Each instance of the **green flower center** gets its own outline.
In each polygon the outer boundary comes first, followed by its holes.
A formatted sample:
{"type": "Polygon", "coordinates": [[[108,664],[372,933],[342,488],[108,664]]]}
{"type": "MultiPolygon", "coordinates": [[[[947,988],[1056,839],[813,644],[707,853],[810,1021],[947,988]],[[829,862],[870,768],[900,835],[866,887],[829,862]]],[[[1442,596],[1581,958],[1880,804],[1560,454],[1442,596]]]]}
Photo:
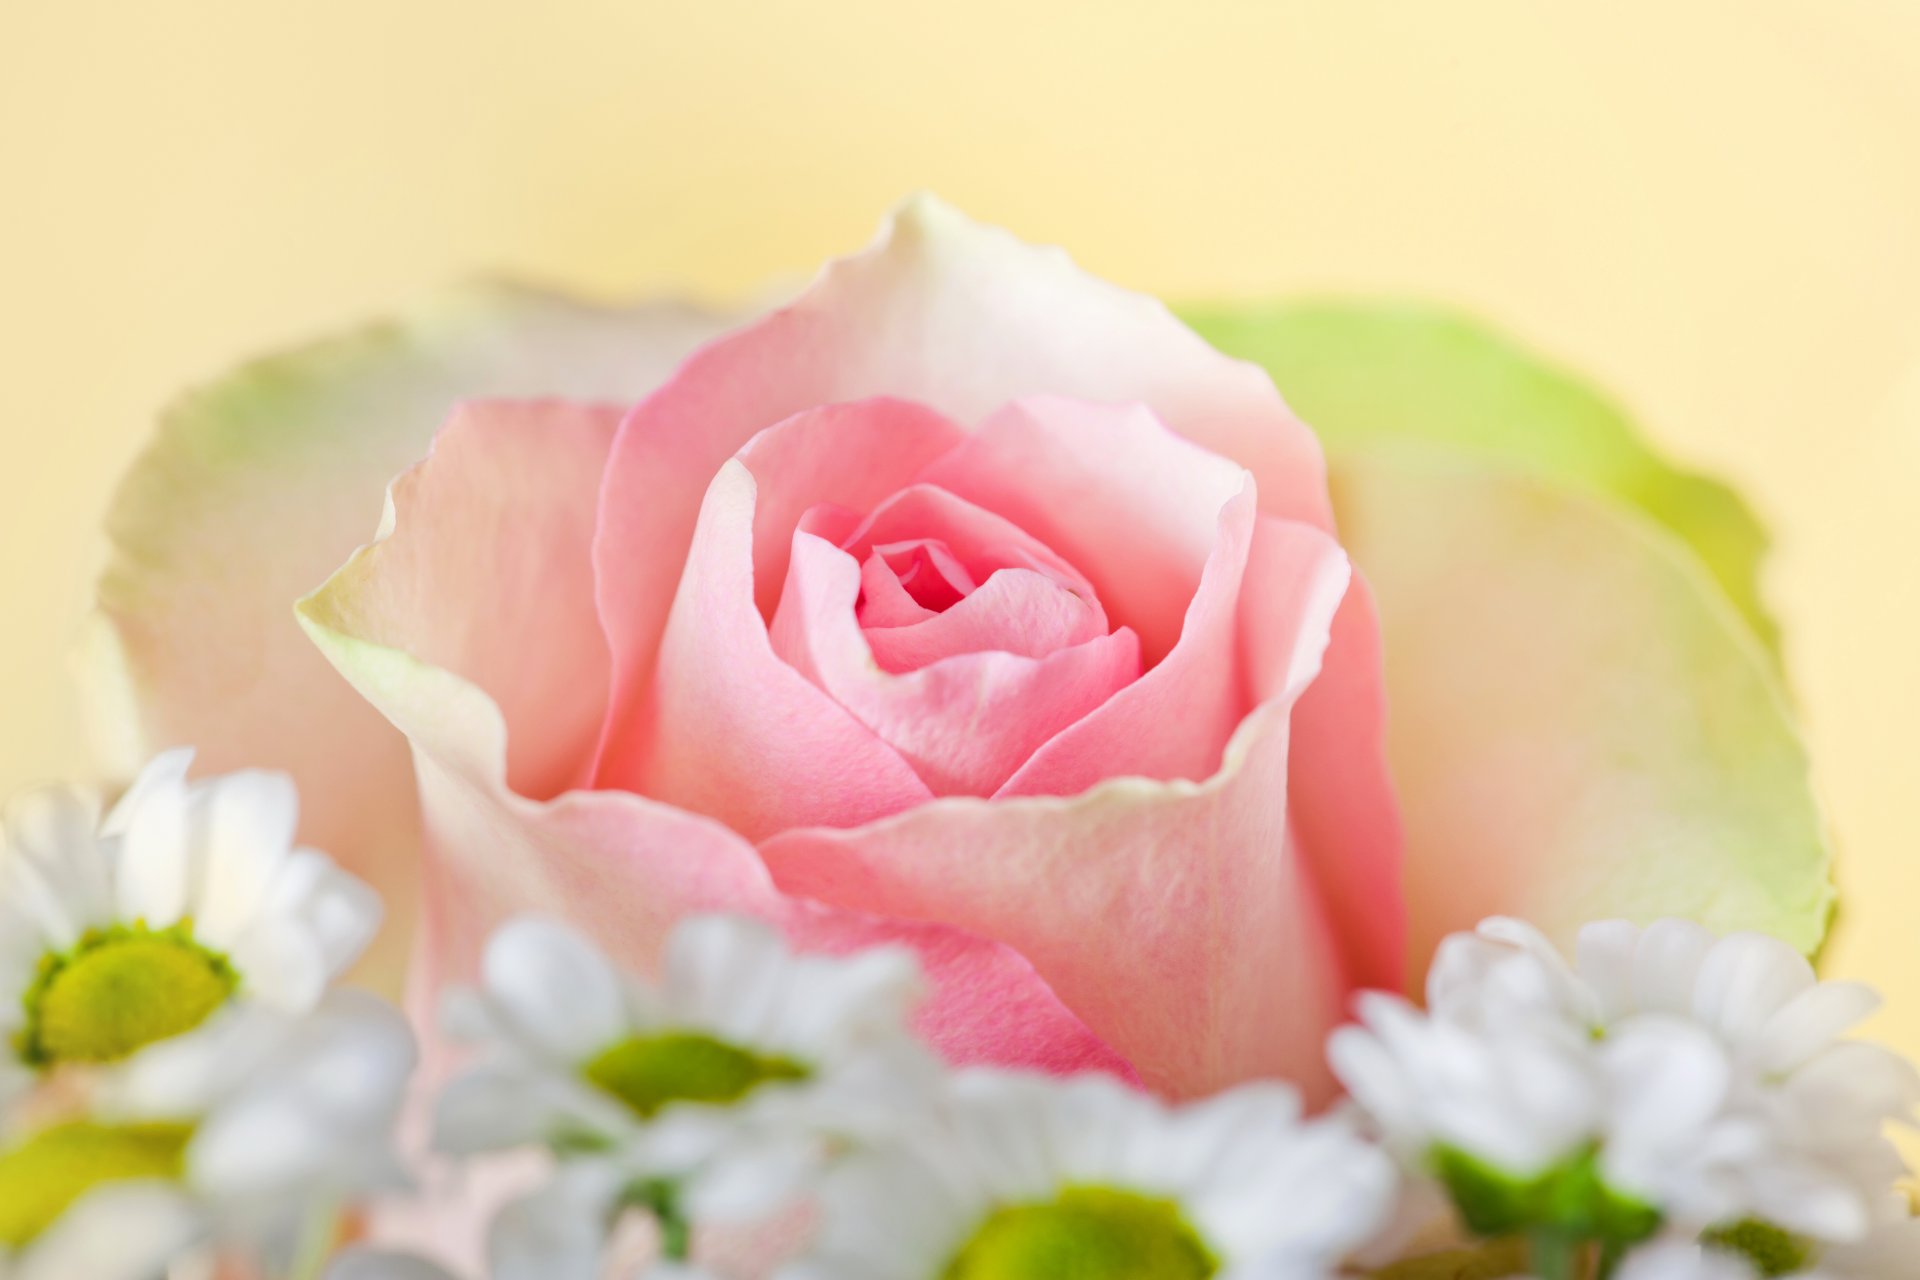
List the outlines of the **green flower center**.
{"type": "Polygon", "coordinates": [[[1759,1219],[1748,1219],[1712,1230],[1703,1237],[1703,1242],[1713,1248],[1738,1254],[1746,1259],[1762,1277],[1782,1277],[1802,1271],[1811,1260],[1811,1251],[1806,1243],[1779,1227],[1759,1219]]]}
{"type": "Polygon", "coordinates": [[[237,976],[224,958],[196,944],[185,925],[154,933],[143,926],[120,926],[90,933],[69,953],[47,957],[27,998],[28,1021],[20,1047],[26,1060],[38,1063],[102,1063],[120,1060],[151,1043],[193,1030],[228,1000],[237,986],[237,976]]]}
{"type": "Polygon", "coordinates": [[[1220,1265],[1173,1201],[1100,1186],[1065,1187],[1051,1202],[1008,1205],[994,1211],[947,1266],[942,1280],[1205,1280],[1216,1273],[1220,1265]]]}
{"type": "Polygon", "coordinates": [[[0,1155],[0,1247],[16,1251],[32,1241],[87,1192],[111,1182],[141,1179],[178,1180],[183,1174],[186,1148],[192,1135],[191,1126],[175,1124],[116,1126],[79,1122],[48,1128],[0,1155]]]}
{"type": "Polygon", "coordinates": [[[671,1102],[722,1104],[735,1101],[767,1082],[804,1080],[811,1074],[803,1064],[783,1057],[762,1055],[696,1032],[670,1032],[628,1039],[604,1051],[585,1066],[583,1074],[588,1081],[617,1098],[642,1117],[651,1118],[671,1102]]]}

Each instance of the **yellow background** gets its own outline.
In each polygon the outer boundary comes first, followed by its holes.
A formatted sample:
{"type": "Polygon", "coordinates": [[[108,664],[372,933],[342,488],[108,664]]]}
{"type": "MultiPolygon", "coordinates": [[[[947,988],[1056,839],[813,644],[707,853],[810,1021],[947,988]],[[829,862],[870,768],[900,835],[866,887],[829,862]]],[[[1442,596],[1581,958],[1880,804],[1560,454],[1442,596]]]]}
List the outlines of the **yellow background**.
{"type": "Polygon", "coordinates": [[[1920,942],[1911,905],[1920,883],[1920,214],[1920,5],[1913,0],[1453,0],[1036,3],[1032,0],[586,3],[0,0],[0,789],[85,767],[63,660],[96,562],[94,530],[110,487],[161,401],[244,355],[376,312],[448,279],[496,268],[612,296],[665,288],[731,298],[861,243],[897,196],[923,186],[1126,283],[1177,297],[1327,289],[1417,293],[1468,305],[1618,391],[1669,452],[1739,483],[1778,532],[1771,587],[1842,850],[1846,916],[1831,969],[1881,984],[1895,1005],[1879,1029],[1920,1054],[1920,942]]]}

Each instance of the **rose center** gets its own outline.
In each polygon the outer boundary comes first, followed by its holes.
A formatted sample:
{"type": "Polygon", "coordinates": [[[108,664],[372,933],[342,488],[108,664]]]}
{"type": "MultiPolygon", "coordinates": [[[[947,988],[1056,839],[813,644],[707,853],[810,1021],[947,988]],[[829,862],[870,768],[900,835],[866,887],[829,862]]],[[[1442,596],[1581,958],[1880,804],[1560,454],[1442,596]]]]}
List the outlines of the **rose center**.
{"type": "Polygon", "coordinates": [[[87,1192],[107,1183],[140,1179],[177,1180],[183,1175],[186,1149],[192,1135],[191,1126],[172,1124],[112,1126],[80,1122],[48,1128],[0,1155],[0,1246],[16,1251],[32,1241],[87,1192]]]}
{"type": "Polygon", "coordinates": [[[883,554],[901,586],[916,603],[933,613],[941,613],[958,603],[976,588],[967,571],[943,544],[922,541],[900,549],[886,549],[883,554]]]}
{"type": "Polygon", "coordinates": [[[763,1055],[699,1033],[671,1032],[627,1039],[598,1054],[584,1069],[584,1076],[597,1087],[618,1098],[640,1116],[650,1118],[672,1102],[721,1104],[735,1101],[767,1082],[805,1080],[810,1073],[804,1065],[784,1057],[763,1055]]]}
{"type": "Polygon", "coordinates": [[[25,1057],[41,1063],[118,1061],[149,1044],[193,1029],[227,1001],[237,985],[237,976],[223,958],[201,947],[181,930],[150,932],[142,928],[124,928],[89,935],[68,955],[50,957],[28,998],[29,1024],[23,1034],[25,1057]]]}
{"type": "Polygon", "coordinates": [[[1105,1187],[1065,1187],[1053,1201],[1005,1206],[992,1213],[946,1267],[942,1280],[1204,1280],[1218,1272],[1218,1262],[1173,1201],[1105,1187]]]}

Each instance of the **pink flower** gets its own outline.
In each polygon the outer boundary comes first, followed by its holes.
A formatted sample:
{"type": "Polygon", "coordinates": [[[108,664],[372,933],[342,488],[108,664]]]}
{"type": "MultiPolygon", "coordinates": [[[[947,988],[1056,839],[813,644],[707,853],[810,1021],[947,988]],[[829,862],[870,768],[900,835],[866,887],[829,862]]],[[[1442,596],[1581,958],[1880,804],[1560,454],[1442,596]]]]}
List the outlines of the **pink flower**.
{"type": "Polygon", "coordinates": [[[754,912],[813,949],[899,939],[917,948],[934,981],[924,1029],[954,1060],[1109,1070],[1179,1096],[1273,1074],[1325,1091],[1320,1042],[1360,986],[1400,987],[1441,936],[1490,914],[1523,916],[1562,940],[1591,917],[1679,915],[1814,945],[1832,899],[1819,817],[1774,670],[1678,533],[1722,552],[1730,498],[1663,470],[1602,405],[1479,332],[1395,309],[1215,314],[1208,331],[1261,357],[1328,431],[1344,541],[1381,591],[1404,846],[1384,763],[1380,625],[1334,533],[1321,450],[1259,368],[1223,357],[1160,307],[928,201],[913,202],[872,250],[832,266],[795,304],[742,327],[667,307],[603,312],[522,293],[468,295],[384,329],[255,366],[179,407],[117,500],[102,609],[135,753],[190,742],[209,771],[261,764],[293,771],[305,792],[302,836],[384,888],[395,920],[418,919],[416,990],[471,977],[487,929],[512,912],[562,914],[624,962],[646,968],[670,925],[693,910],[754,912]],[[301,603],[375,526],[383,486],[399,473],[380,538],[301,603]]]}
{"type": "Polygon", "coordinates": [[[412,740],[425,805],[430,983],[471,976],[481,938],[507,914],[537,908],[575,920],[627,961],[648,966],[674,921],[716,908],[763,915],[805,946],[833,951],[893,939],[917,948],[933,982],[922,1028],[954,1060],[1117,1071],[1182,1096],[1265,1075],[1323,1082],[1320,1043],[1358,985],[1397,985],[1404,958],[1397,819],[1384,765],[1378,640],[1370,603],[1332,533],[1320,448],[1260,371],[1217,354],[1155,303],[1088,279],[1065,261],[918,201],[870,252],[835,265],[794,304],[705,346],[632,410],[558,401],[465,403],[391,495],[386,532],[301,608],[326,655],[412,740]]]}

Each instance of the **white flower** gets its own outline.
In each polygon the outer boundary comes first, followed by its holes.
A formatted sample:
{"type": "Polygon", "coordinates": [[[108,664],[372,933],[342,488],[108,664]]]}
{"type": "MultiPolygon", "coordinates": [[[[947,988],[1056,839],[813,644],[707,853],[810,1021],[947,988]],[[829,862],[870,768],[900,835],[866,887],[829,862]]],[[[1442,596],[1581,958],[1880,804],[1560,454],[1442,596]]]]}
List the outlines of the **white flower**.
{"type": "Polygon", "coordinates": [[[1678,1019],[1644,1017],[1598,1043],[1560,1034],[1557,1026],[1498,1019],[1480,1025],[1427,1015],[1398,997],[1371,992],[1359,1001],[1360,1024],[1338,1030],[1328,1044],[1332,1067],[1386,1142],[1409,1166],[1445,1181],[1470,1227],[1485,1235],[1525,1229],[1525,1192],[1547,1180],[1598,1177],[1597,1193],[1614,1198],[1623,1211],[1639,1206],[1711,1222],[1740,1207],[1728,1166],[1753,1156],[1762,1143],[1757,1124],[1727,1111],[1732,1072],[1725,1053],[1707,1033],[1678,1019]]]}
{"type": "Polygon", "coordinates": [[[820,1189],[820,1226],[808,1254],[781,1271],[781,1280],[1029,1280],[1127,1274],[1180,1280],[1309,1277],[1327,1273],[1378,1229],[1390,1213],[1397,1180],[1391,1161],[1338,1120],[1304,1122],[1295,1092],[1277,1084],[1248,1085],[1188,1106],[1171,1107],[1102,1075],[1060,1079],[978,1070],[957,1075],[936,1118],[892,1144],[855,1155],[827,1175],[820,1189]]]}
{"type": "Polygon", "coordinates": [[[192,1029],[233,998],[294,1012],[313,1008],[332,979],[355,959],[379,925],[378,896],[317,852],[293,846],[298,805],[292,782],[283,775],[246,771],[193,784],[185,780],[192,753],[178,750],[156,758],[102,824],[95,798],[77,789],[57,788],[21,796],[7,807],[0,877],[0,1100],[16,1094],[47,1066],[118,1061],[152,1042],[192,1029]]]}
{"type": "MultiPolygon", "coordinates": [[[[454,1280],[453,1274],[427,1259],[403,1253],[363,1249],[346,1251],[333,1259],[324,1275],[324,1280],[454,1280]]],[[[631,1280],[717,1280],[703,1269],[677,1263],[659,1262],[638,1273],[631,1280]]]]}
{"type": "Polygon", "coordinates": [[[430,1260],[406,1253],[369,1249],[352,1249],[335,1256],[324,1274],[324,1280],[454,1280],[452,1273],[430,1260]]]}
{"type": "Polygon", "coordinates": [[[1806,958],[1778,939],[1751,933],[1720,937],[1686,920],[1664,920],[1643,928],[1619,920],[1592,924],[1580,933],[1577,966],[1569,966],[1537,931],[1519,921],[1495,919],[1444,942],[1429,978],[1429,1004],[1437,1018],[1479,1028],[1524,1025],[1534,1034],[1575,1042],[1612,1039],[1624,1028],[1649,1017],[1686,1021],[1714,1037],[1733,1064],[1729,1109],[1741,1111],[1765,1137],[1767,1157],[1741,1162],[1743,1211],[1812,1236],[1833,1240],[1856,1239],[1885,1214],[1886,1192],[1906,1168],[1885,1133],[1887,1122],[1907,1119],[1920,1095],[1920,1078],[1909,1063],[1883,1048],[1842,1037],[1878,1005],[1876,995],[1858,983],[1819,982],[1806,958]]]}
{"type": "Polygon", "coordinates": [[[258,1006],[229,1010],[197,1031],[146,1048],[105,1077],[86,1114],[8,1138],[0,1148],[0,1276],[13,1280],[144,1280],[188,1251],[238,1251],[283,1266],[304,1229],[322,1223],[356,1197],[398,1181],[389,1138],[413,1061],[412,1037],[399,1014],[368,995],[338,990],[311,1013],[294,1018],[258,1006]]]}
{"type": "Polygon", "coordinates": [[[1781,1276],[1789,1280],[1915,1280],[1920,1277],[1920,1219],[1902,1215],[1877,1224],[1862,1240],[1847,1244],[1813,1244],[1774,1233],[1776,1238],[1766,1239],[1767,1233],[1737,1232],[1706,1244],[1670,1238],[1651,1243],[1630,1253],[1616,1274],[1619,1280],[1758,1280],[1764,1276],[1781,1276]]]}
{"type": "Polygon", "coordinates": [[[1920,1220],[1903,1214],[1879,1221],[1861,1240],[1844,1244],[1811,1245],[1801,1271],[1795,1273],[1796,1280],[1920,1280],[1920,1220]]]}
{"type": "Polygon", "coordinates": [[[1718,1249],[1704,1247],[1696,1242],[1677,1240],[1662,1240],[1643,1246],[1629,1254],[1615,1274],[1616,1280],[1757,1280],[1754,1269],[1738,1255],[1718,1249]]]}
{"type": "Polygon", "coordinates": [[[669,937],[658,987],[621,973],[596,947],[562,924],[532,917],[511,923],[494,935],[483,961],[483,990],[452,993],[445,1009],[450,1031],[483,1047],[480,1062],[443,1092],[436,1118],[436,1146],[457,1156],[541,1144],[564,1157],[554,1181],[502,1214],[492,1235],[492,1252],[501,1275],[591,1275],[610,1222],[626,1207],[651,1207],[698,1220],[741,1220],[777,1209],[817,1168],[830,1146],[881,1134],[924,1097],[938,1066],[907,1032],[906,1017],[922,991],[917,964],[907,952],[880,948],[845,957],[793,955],[776,933],[754,920],[714,916],[685,921],[669,937]]]}

